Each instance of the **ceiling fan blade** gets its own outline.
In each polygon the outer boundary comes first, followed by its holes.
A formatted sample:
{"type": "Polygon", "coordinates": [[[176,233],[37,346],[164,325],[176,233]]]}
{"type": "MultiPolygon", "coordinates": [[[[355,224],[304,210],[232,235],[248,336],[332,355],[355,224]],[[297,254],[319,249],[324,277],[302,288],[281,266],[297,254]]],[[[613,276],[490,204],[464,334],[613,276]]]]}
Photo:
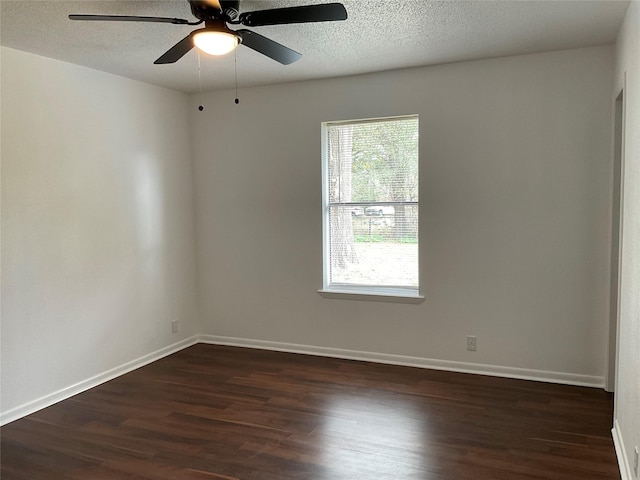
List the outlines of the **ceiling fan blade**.
{"type": "Polygon", "coordinates": [[[235,32],[241,36],[242,40],[242,44],[278,62],[285,65],[291,64],[300,59],[302,55],[289,48],[252,31],[244,29],[242,29],[235,32]]]}
{"type": "Polygon", "coordinates": [[[244,25],[253,27],[258,26],[283,24],[317,22],[347,20],[347,12],[344,6],[340,3],[325,4],[280,8],[241,13],[238,21],[244,25]]]}
{"type": "Polygon", "coordinates": [[[179,24],[189,24],[188,20],[176,18],[155,17],[143,16],[132,16],[110,15],[96,15],[74,14],[69,15],[69,19],[73,20],[106,21],[142,22],[164,23],[179,24]]]}
{"type": "Polygon", "coordinates": [[[174,63],[181,58],[192,49],[194,45],[192,39],[191,34],[184,38],[172,47],[154,62],[154,64],[165,64],[174,63]]]}

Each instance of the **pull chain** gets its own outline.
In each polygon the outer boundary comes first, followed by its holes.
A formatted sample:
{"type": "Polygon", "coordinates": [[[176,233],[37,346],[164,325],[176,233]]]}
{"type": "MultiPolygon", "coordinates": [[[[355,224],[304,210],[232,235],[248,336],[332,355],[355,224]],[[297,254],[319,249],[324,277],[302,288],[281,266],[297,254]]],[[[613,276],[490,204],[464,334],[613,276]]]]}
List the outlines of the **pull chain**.
{"type": "Polygon", "coordinates": [[[237,47],[234,51],[234,59],[235,79],[235,103],[239,105],[238,92],[238,85],[237,64],[237,47]]]}
{"type": "MultiPolygon", "coordinates": [[[[202,91],[201,72],[201,61],[200,52],[201,51],[197,50],[198,73],[199,93],[200,101],[202,101],[202,91]]],[[[204,107],[201,103],[198,108],[199,111],[203,111],[204,107]]]]}

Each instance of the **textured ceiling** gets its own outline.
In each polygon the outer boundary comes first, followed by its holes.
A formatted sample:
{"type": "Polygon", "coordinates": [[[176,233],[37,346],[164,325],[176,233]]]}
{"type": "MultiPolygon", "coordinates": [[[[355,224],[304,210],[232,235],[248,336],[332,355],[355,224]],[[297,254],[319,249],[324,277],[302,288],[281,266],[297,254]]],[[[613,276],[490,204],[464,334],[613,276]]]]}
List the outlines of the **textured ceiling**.
{"type": "MultiPolygon", "coordinates": [[[[409,67],[614,43],[629,2],[613,0],[524,0],[514,1],[470,0],[343,0],[349,15],[348,20],[340,22],[257,27],[253,30],[304,54],[303,59],[286,67],[241,45],[237,52],[238,83],[240,87],[349,75],[409,67]]],[[[157,23],[75,22],[67,19],[69,13],[161,16],[193,19],[186,0],[108,1],[24,0],[0,0],[0,43],[6,46],[187,92],[199,91],[198,56],[194,49],[176,64],[154,66],[153,61],[195,27],[157,23]]],[[[201,87],[203,91],[234,87],[234,54],[219,58],[201,56],[201,87]]],[[[326,0],[278,0],[266,1],[242,0],[241,11],[330,2],[326,0]]]]}

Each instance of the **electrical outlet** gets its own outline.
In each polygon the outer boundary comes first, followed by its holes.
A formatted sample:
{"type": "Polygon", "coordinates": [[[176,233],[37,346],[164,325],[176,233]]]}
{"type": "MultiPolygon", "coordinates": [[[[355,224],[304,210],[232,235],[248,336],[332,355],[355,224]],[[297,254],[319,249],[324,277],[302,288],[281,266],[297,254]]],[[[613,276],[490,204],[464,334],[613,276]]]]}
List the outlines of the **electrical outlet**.
{"type": "Polygon", "coordinates": [[[172,334],[174,334],[178,333],[178,320],[175,320],[171,322],[172,334]]]}
{"type": "Polygon", "coordinates": [[[639,461],[640,451],[638,446],[635,446],[634,453],[634,465],[633,467],[634,475],[637,479],[638,476],[639,468],[639,461]]]}
{"type": "Polygon", "coordinates": [[[477,351],[477,337],[475,336],[467,336],[466,338],[467,346],[467,350],[470,351],[477,351]]]}

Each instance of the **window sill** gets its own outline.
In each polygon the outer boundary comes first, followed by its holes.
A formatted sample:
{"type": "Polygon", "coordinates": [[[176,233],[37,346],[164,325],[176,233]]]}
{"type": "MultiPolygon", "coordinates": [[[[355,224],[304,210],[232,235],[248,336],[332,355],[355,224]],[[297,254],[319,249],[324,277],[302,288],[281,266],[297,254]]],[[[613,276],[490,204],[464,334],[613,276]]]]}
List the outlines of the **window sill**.
{"type": "Polygon", "coordinates": [[[334,289],[325,289],[317,291],[323,298],[350,300],[352,300],[395,303],[412,304],[417,304],[422,303],[425,299],[425,297],[419,294],[413,295],[409,293],[398,293],[368,292],[334,289]]]}

